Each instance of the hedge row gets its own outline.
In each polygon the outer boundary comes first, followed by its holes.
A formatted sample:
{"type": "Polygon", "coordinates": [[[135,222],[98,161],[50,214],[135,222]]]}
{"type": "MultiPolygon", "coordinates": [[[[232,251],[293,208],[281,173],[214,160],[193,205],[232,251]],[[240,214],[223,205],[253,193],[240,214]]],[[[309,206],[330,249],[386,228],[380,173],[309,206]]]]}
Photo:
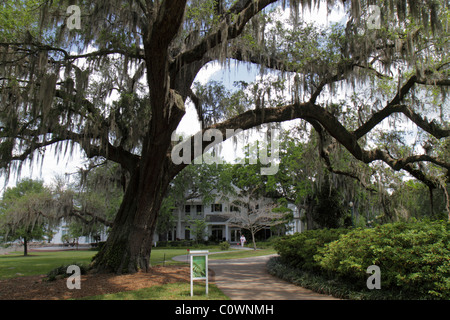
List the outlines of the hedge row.
{"type": "Polygon", "coordinates": [[[346,282],[359,285],[361,290],[367,290],[366,281],[369,276],[366,269],[372,265],[379,266],[381,274],[381,289],[400,293],[414,299],[450,299],[450,223],[442,221],[427,222],[419,221],[412,222],[401,222],[379,226],[367,229],[345,229],[309,231],[282,239],[275,245],[281,257],[282,262],[290,266],[337,278],[346,282]]]}
{"type": "Polygon", "coordinates": [[[321,269],[319,264],[315,261],[314,257],[318,252],[318,250],[328,243],[337,240],[342,235],[350,231],[350,229],[319,229],[317,230],[310,230],[283,237],[274,243],[274,247],[279,254],[282,262],[291,267],[294,267],[306,271],[314,271],[319,272],[321,269]]]}

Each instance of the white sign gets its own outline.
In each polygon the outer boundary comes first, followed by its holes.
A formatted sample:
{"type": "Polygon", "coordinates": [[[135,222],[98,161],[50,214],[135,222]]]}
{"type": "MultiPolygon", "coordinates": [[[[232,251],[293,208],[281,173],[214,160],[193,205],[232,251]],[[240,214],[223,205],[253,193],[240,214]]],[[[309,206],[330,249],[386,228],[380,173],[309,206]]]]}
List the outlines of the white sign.
{"type": "Polygon", "coordinates": [[[193,280],[206,280],[206,295],[208,295],[208,256],[209,250],[200,250],[198,251],[190,251],[190,280],[191,296],[193,296],[193,280]]]}

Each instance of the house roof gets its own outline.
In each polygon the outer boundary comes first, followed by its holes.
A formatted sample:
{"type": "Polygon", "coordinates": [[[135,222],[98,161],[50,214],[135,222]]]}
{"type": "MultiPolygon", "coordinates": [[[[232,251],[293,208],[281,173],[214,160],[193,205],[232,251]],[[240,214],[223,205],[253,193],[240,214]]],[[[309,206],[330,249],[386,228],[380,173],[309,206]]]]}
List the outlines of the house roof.
{"type": "Polygon", "coordinates": [[[217,222],[226,222],[229,218],[227,217],[215,214],[213,215],[207,215],[206,218],[206,222],[212,222],[210,223],[217,222]]]}

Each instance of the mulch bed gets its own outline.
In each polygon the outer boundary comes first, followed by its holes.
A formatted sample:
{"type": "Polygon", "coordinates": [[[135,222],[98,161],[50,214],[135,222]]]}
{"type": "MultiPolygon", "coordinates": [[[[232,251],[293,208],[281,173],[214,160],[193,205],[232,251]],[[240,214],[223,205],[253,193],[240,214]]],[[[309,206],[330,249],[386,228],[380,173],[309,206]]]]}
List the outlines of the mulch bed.
{"type": "Polygon", "coordinates": [[[190,278],[189,270],[189,266],[154,266],[148,273],[140,272],[133,274],[118,275],[114,274],[89,274],[81,276],[81,289],[73,289],[71,290],[67,288],[67,279],[58,279],[54,281],[49,281],[45,280],[46,275],[21,277],[10,279],[0,280],[0,300],[57,300],[76,299],[84,297],[118,292],[135,290],[160,285],[177,282],[188,282],[190,278]]]}

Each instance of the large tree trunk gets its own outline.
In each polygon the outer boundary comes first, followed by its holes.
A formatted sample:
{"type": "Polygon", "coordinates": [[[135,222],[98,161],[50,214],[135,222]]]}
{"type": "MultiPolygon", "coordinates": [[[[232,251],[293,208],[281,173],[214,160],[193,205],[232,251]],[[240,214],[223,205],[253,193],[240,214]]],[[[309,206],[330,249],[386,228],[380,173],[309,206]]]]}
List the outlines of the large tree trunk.
{"type": "Polygon", "coordinates": [[[105,244],[93,260],[93,267],[99,272],[113,272],[120,273],[127,272],[148,271],[151,266],[150,257],[158,213],[170,180],[173,176],[169,173],[170,160],[167,156],[167,148],[159,147],[152,152],[148,152],[146,157],[143,157],[138,168],[133,173],[124,196],[123,201],[114,221],[112,229],[105,244]]]}
{"type": "MultiPolygon", "coordinates": [[[[153,237],[156,227],[159,210],[169,184],[181,167],[174,167],[170,154],[172,130],[175,130],[184,114],[184,103],[176,93],[171,91],[168,96],[168,107],[162,109],[170,110],[170,115],[163,126],[159,123],[151,122],[149,134],[145,140],[141,158],[137,166],[132,173],[120,208],[117,214],[111,231],[105,244],[93,260],[93,267],[99,272],[133,273],[140,270],[148,271],[150,267],[150,256],[152,247],[153,237]]],[[[162,106],[167,105],[161,101],[162,106]]]]}
{"type": "Polygon", "coordinates": [[[107,241],[93,261],[93,265],[98,271],[133,272],[140,270],[147,271],[150,267],[150,254],[159,211],[169,183],[177,172],[173,170],[170,154],[172,132],[176,129],[185,112],[184,100],[178,92],[170,88],[169,65],[169,45],[176,35],[182,22],[186,4],[186,0],[163,1],[158,9],[151,26],[144,33],[144,48],[150,97],[151,115],[148,132],[143,142],[141,158],[137,167],[133,172],[122,203],[107,241]]]}
{"type": "Polygon", "coordinates": [[[133,273],[139,270],[147,271],[150,267],[150,257],[155,227],[158,214],[163,197],[168,185],[159,176],[145,181],[142,175],[136,172],[131,179],[122,203],[107,241],[98,254],[94,257],[93,264],[97,271],[102,272],[114,272],[118,273],[127,272],[133,273]],[[141,190],[139,186],[144,186],[141,190]]]}

